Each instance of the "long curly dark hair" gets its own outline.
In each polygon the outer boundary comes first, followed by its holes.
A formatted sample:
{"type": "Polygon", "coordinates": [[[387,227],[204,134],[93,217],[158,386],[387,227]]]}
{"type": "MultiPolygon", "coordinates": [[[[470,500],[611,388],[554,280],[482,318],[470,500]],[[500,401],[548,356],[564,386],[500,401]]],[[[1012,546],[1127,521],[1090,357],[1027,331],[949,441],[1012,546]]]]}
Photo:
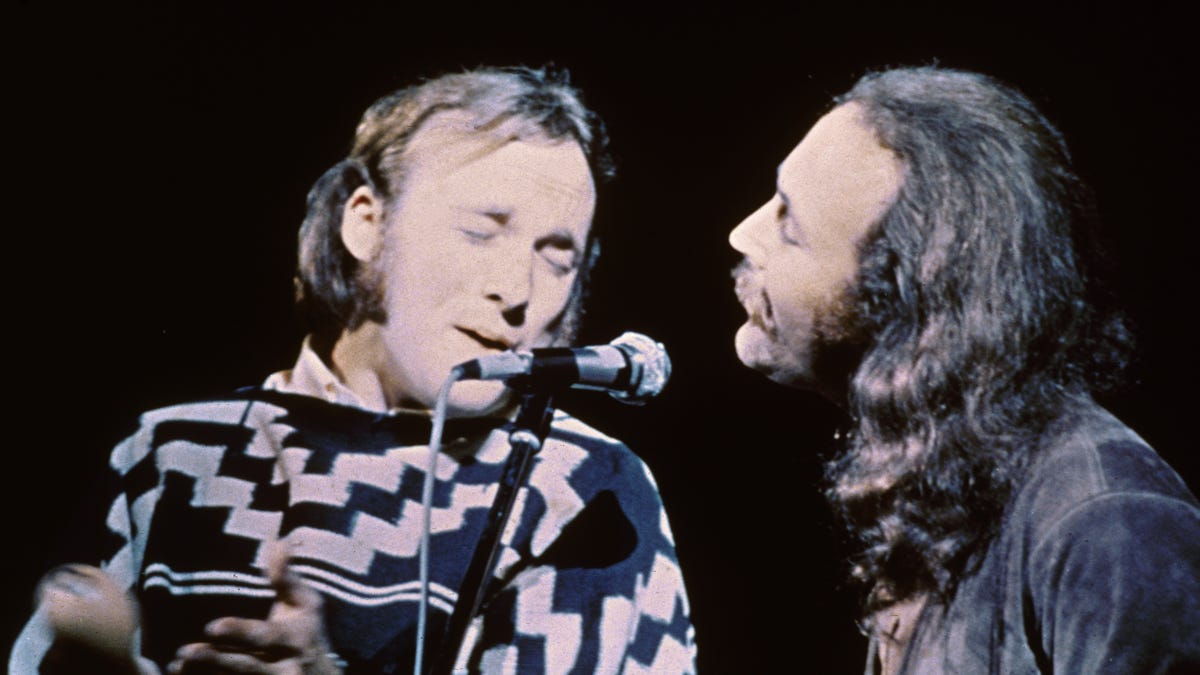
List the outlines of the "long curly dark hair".
{"type": "Polygon", "coordinates": [[[828,495],[856,542],[850,575],[864,584],[866,612],[924,593],[945,599],[997,532],[1006,502],[1042,430],[1069,398],[1117,385],[1132,343],[1127,325],[1091,271],[1096,211],[1091,192],[1073,169],[1065,139],[1023,94],[989,76],[935,67],[915,67],[867,74],[836,103],[856,102],[882,144],[896,153],[905,170],[897,201],[864,244],[855,302],[870,342],[850,384],[851,432],[847,451],[827,465],[828,495]]]}

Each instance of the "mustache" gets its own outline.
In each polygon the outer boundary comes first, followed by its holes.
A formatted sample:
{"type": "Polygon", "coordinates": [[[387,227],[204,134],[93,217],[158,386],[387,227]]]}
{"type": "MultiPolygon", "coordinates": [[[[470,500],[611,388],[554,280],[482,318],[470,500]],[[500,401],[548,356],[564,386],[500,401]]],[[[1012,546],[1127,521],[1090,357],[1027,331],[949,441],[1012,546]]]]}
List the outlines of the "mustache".
{"type": "Polygon", "coordinates": [[[769,333],[773,334],[775,330],[773,309],[770,301],[761,284],[759,276],[761,270],[744,258],[740,263],[731,270],[731,276],[734,281],[734,291],[736,296],[746,310],[749,320],[753,323],[769,333]]]}
{"type": "Polygon", "coordinates": [[[753,273],[754,269],[753,265],[751,265],[748,259],[744,258],[730,270],[731,279],[732,278],[736,281],[740,277],[753,273]]]}
{"type": "Polygon", "coordinates": [[[730,272],[731,277],[735,283],[734,288],[735,292],[739,299],[745,301],[750,295],[754,293],[756,285],[753,280],[756,273],[756,268],[747,259],[743,258],[730,272]]]}

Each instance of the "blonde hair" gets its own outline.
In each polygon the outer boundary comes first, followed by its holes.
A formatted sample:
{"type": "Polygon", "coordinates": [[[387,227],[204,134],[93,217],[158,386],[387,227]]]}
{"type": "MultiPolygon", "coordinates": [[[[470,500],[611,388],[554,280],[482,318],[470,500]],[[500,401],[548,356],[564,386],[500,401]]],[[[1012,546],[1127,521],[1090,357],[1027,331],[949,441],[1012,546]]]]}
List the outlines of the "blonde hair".
{"type": "MultiPolygon", "coordinates": [[[[583,151],[597,184],[611,179],[615,171],[607,150],[607,135],[601,119],[584,105],[580,93],[569,84],[569,75],[563,70],[518,68],[486,68],[445,75],[386,95],[372,104],[360,119],[348,157],[324,173],[309,192],[306,216],[300,230],[296,296],[299,313],[318,346],[331,344],[343,329],[355,329],[367,320],[385,322],[378,279],[368,274],[343,245],[340,232],[342,213],[351,192],[366,185],[389,205],[402,198],[407,171],[412,159],[413,141],[419,131],[443,122],[464,140],[478,140],[493,149],[513,140],[575,141],[583,151]]],[[[598,239],[593,227],[562,329],[568,340],[577,331],[588,275],[598,253],[598,239]]]]}

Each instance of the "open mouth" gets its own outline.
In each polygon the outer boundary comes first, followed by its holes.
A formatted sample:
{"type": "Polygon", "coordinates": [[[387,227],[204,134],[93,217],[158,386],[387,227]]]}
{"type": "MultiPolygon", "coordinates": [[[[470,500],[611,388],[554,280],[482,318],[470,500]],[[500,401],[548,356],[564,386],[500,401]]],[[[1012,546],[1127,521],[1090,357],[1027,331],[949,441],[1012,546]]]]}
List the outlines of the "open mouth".
{"type": "Polygon", "coordinates": [[[512,344],[504,340],[486,336],[470,329],[456,326],[456,329],[489,350],[501,351],[505,351],[512,348],[512,344]]]}
{"type": "Polygon", "coordinates": [[[769,300],[764,292],[759,291],[749,296],[751,300],[745,304],[750,322],[767,332],[771,332],[773,324],[773,311],[769,300]]]}
{"type": "Polygon", "coordinates": [[[763,329],[767,329],[772,322],[773,313],[770,301],[759,284],[754,281],[752,267],[744,262],[734,270],[735,293],[747,313],[749,321],[763,329]]]}

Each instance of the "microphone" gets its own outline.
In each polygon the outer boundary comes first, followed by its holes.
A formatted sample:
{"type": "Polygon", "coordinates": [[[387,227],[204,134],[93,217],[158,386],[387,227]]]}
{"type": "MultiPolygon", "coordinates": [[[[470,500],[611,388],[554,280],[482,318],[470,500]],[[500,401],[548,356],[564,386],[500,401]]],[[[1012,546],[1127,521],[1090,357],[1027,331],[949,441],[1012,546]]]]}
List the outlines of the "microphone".
{"type": "Polygon", "coordinates": [[[455,368],[462,373],[460,380],[504,380],[512,387],[539,390],[555,390],[569,387],[605,391],[619,401],[637,406],[660,393],[670,376],[671,362],[663,345],[644,335],[627,331],[606,345],[571,348],[540,348],[525,352],[508,351],[464,362],[455,368]]]}

